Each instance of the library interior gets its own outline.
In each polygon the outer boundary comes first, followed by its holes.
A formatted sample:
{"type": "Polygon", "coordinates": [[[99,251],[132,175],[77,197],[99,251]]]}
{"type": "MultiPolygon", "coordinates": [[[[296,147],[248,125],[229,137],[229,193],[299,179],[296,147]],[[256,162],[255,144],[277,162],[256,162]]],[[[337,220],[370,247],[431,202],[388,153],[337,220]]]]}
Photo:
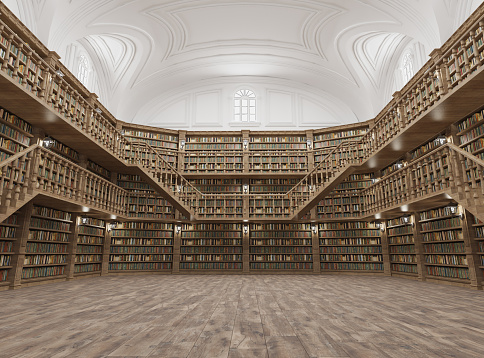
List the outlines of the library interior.
{"type": "Polygon", "coordinates": [[[171,0],[111,1],[1,0],[0,13],[0,358],[178,357],[373,358],[426,357],[482,358],[484,350],[484,2],[473,0],[371,0],[177,1],[171,0]]]}

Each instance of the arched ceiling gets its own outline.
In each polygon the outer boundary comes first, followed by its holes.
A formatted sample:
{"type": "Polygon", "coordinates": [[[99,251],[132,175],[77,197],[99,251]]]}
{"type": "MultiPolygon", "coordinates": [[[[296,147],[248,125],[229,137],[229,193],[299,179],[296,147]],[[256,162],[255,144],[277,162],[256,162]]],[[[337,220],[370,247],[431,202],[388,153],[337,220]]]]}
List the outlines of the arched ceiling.
{"type": "Polygon", "coordinates": [[[264,84],[265,88],[284,88],[289,92],[319,97],[325,108],[343,123],[367,120],[375,116],[403,84],[397,75],[403,52],[411,48],[421,49],[415,53],[416,69],[422,65],[431,51],[442,44],[482,1],[474,0],[172,0],[4,0],[5,4],[50,48],[65,58],[70,45],[78,44],[88,53],[95,71],[101,100],[114,115],[127,122],[153,123],[153,107],[165,107],[175,99],[219,85],[246,83],[264,84]]]}

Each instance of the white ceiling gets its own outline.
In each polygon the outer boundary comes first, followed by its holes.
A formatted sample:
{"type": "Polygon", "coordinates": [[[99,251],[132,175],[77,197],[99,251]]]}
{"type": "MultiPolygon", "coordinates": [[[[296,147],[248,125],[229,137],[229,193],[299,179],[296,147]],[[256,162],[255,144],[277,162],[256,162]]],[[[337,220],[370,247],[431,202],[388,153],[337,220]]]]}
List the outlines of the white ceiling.
{"type": "MultiPolygon", "coordinates": [[[[223,103],[230,100],[230,90],[239,88],[241,84],[265,91],[261,97],[268,98],[270,93],[278,91],[303,102],[309,99],[320,106],[331,118],[318,124],[308,121],[314,127],[361,121],[374,117],[389,100],[392,93],[402,87],[403,81],[399,70],[403,53],[411,50],[418,70],[432,50],[442,44],[482,1],[474,0],[255,0],[249,1],[215,0],[2,0],[50,49],[60,54],[64,62],[76,75],[78,54],[84,52],[91,58],[94,75],[87,87],[97,93],[108,109],[120,119],[130,122],[166,125],[169,121],[158,118],[156,113],[171,113],[176,103],[209,91],[217,91],[222,114],[220,120],[228,113],[223,103]]],[[[303,126],[304,118],[300,121],[288,121],[290,128],[303,126]]],[[[188,118],[180,127],[198,127],[188,118]]]]}

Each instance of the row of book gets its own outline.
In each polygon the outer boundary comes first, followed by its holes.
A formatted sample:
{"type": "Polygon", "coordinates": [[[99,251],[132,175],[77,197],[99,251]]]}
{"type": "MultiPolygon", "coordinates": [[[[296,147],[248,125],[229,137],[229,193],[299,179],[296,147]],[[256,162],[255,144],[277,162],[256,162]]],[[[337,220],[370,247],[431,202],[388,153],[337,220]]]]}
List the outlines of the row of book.
{"type": "Polygon", "coordinates": [[[387,231],[388,236],[408,235],[413,233],[413,227],[410,225],[406,225],[408,226],[402,226],[390,228],[387,231]]]}
{"type": "Polygon", "coordinates": [[[242,137],[230,137],[224,136],[206,137],[202,137],[194,136],[192,137],[187,137],[186,140],[187,143],[234,143],[232,142],[241,143],[242,141],[242,137]]]}
{"type": "Polygon", "coordinates": [[[338,132],[334,132],[321,134],[314,136],[314,142],[317,142],[326,139],[342,138],[349,137],[360,136],[364,135],[367,131],[366,127],[363,129],[356,129],[338,132]]]}
{"type": "Polygon", "coordinates": [[[416,255],[397,255],[393,254],[391,255],[390,256],[390,261],[393,262],[412,263],[416,263],[417,261],[416,255]]]}
{"type": "Polygon", "coordinates": [[[205,238],[203,239],[199,239],[195,240],[191,239],[182,239],[181,241],[181,245],[184,246],[221,246],[225,245],[232,246],[238,246],[242,245],[242,240],[240,239],[219,239],[209,238],[205,238]]]}
{"type": "Polygon", "coordinates": [[[32,126],[27,122],[15,115],[6,110],[5,109],[0,107],[0,118],[9,123],[14,125],[15,126],[28,133],[32,133],[32,126]]]}
{"type": "Polygon", "coordinates": [[[113,254],[153,254],[172,253],[172,247],[170,246],[162,247],[164,246],[137,246],[133,247],[129,246],[111,246],[110,251],[113,254]]]}
{"type": "Polygon", "coordinates": [[[307,261],[312,261],[313,254],[251,254],[250,257],[250,261],[270,261],[275,262],[294,261],[298,261],[302,262],[307,261]]]}
{"type": "Polygon", "coordinates": [[[87,163],[87,168],[95,173],[100,175],[108,179],[110,179],[111,175],[111,172],[100,165],[90,160],[88,160],[87,163]]]}
{"type": "Polygon", "coordinates": [[[164,141],[174,142],[178,142],[178,136],[159,133],[150,132],[137,130],[133,129],[124,129],[124,135],[127,136],[141,137],[142,138],[156,139],[164,141]]]}
{"type": "Polygon", "coordinates": [[[143,138],[137,138],[134,140],[144,142],[150,145],[151,146],[161,148],[176,150],[178,148],[178,144],[176,143],[168,142],[160,140],[151,139],[143,138]]]}
{"type": "Polygon", "coordinates": [[[134,237],[156,238],[164,238],[173,237],[173,232],[166,230],[142,230],[122,229],[114,229],[111,233],[111,237],[131,237],[136,236],[134,237]]]}
{"type": "Polygon", "coordinates": [[[103,228],[99,228],[88,226],[81,225],[80,227],[79,225],[79,234],[83,235],[100,236],[104,237],[104,230],[103,228]]]}
{"type": "Polygon", "coordinates": [[[81,245],[80,245],[78,245],[76,249],[76,253],[102,253],[103,249],[102,246],[81,245]]]}
{"type": "Polygon", "coordinates": [[[34,206],[33,208],[32,215],[42,216],[51,218],[69,221],[71,220],[71,213],[62,211],[61,210],[57,210],[50,208],[38,206],[34,206]]]}
{"type": "Polygon", "coordinates": [[[0,253],[11,252],[12,252],[13,244],[13,242],[11,241],[0,241],[0,253]]]}
{"type": "Polygon", "coordinates": [[[146,262],[132,263],[128,262],[122,263],[124,262],[114,263],[110,262],[108,270],[112,271],[116,271],[137,270],[171,270],[172,266],[172,262],[146,262]]]}
{"type": "Polygon", "coordinates": [[[426,255],[426,263],[435,264],[456,265],[461,265],[466,266],[467,264],[467,259],[465,255],[440,255],[432,254],[430,255],[426,255]]]}
{"type": "Polygon", "coordinates": [[[424,252],[427,253],[465,253],[465,247],[464,242],[456,242],[454,243],[444,243],[428,244],[424,245],[424,252]]]}
{"type": "Polygon", "coordinates": [[[440,144],[437,140],[432,140],[416,149],[410,153],[410,156],[411,160],[417,159],[418,158],[425,154],[429,153],[430,152],[437,147],[441,145],[440,144]]]}
{"type": "Polygon", "coordinates": [[[172,255],[166,254],[112,254],[108,257],[110,262],[115,262],[119,261],[124,262],[131,262],[152,261],[172,261],[172,255]]]}
{"type": "Polygon", "coordinates": [[[322,261],[358,261],[362,262],[371,261],[383,261],[382,255],[360,254],[341,254],[337,255],[335,254],[327,254],[325,255],[320,255],[321,262],[322,261]]]}
{"type": "Polygon", "coordinates": [[[0,267],[5,266],[9,266],[11,261],[11,255],[0,254],[0,267]]]}
{"type": "Polygon", "coordinates": [[[406,273],[417,274],[418,272],[417,265],[393,263],[391,265],[391,271],[396,272],[401,272],[406,273]]]}
{"type": "Polygon", "coordinates": [[[61,244],[41,243],[31,242],[27,242],[26,247],[26,253],[67,253],[67,251],[68,245],[61,244]]]}
{"type": "MultiPolygon", "coordinates": [[[[136,196],[131,193],[128,199],[128,203],[131,204],[147,205],[168,206],[172,206],[169,202],[162,198],[157,198],[153,197],[136,195],[136,196]]],[[[127,228],[126,226],[123,227],[127,228]]]]}
{"type": "Polygon", "coordinates": [[[469,279],[469,269],[467,268],[448,267],[442,266],[426,266],[427,270],[427,274],[432,276],[436,276],[452,278],[463,279],[469,279]]]}
{"type": "Polygon", "coordinates": [[[187,143],[185,147],[186,150],[200,150],[198,151],[207,150],[241,150],[242,148],[242,144],[240,143],[229,143],[217,144],[211,143],[213,144],[204,143],[206,144],[199,144],[187,143]]]}
{"type": "Polygon", "coordinates": [[[64,265],[60,265],[58,266],[33,267],[25,268],[23,268],[22,275],[22,279],[29,279],[41,277],[57,276],[64,275],[65,271],[65,267],[64,265]]]}
{"type": "Polygon", "coordinates": [[[242,232],[240,231],[183,231],[181,235],[181,237],[185,239],[194,238],[241,238],[242,236],[242,232]]]}
{"type": "Polygon", "coordinates": [[[383,271],[383,263],[356,262],[338,262],[340,263],[332,262],[334,263],[328,262],[321,262],[321,270],[337,270],[358,271],[362,270],[375,271],[383,271]]]}
{"type": "Polygon", "coordinates": [[[259,270],[291,270],[300,269],[309,270],[313,269],[313,262],[250,262],[249,265],[250,269],[259,270]]]}
{"type": "Polygon", "coordinates": [[[355,238],[370,237],[380,237],[379,230],[376,230],[361,229],[357,230],[344,230],[332,231],[320,230],[319,233],[319,237],[322,238],[342,238],[351,237],[355,238]]]}
{"type": "Polygon", "coordinates": [[[326,247],[328,246],[320,247],[320,253],[329,254],[335,253],[346,254],[357,254],[361,253],[362,254],[381,253],[382,251],[381,246],[332,246],[326,247]]]}
{"type": "Polygon", "coordinates": [[[180,249],[180,253],[193,254],[242,254],[243,250],[242,246],[232,246],[219,247],[213,246],[207,247],[191,246],[181,246],[180,249]]]}
{"type": "Polygon", "coordinates": [[[312,247],[308,246],[307,247],[301,246],[273,246],[275,247],[265,246],[264,247],[250,246],[250,254],[312,254],[312,247]]]}
{"type": "Polygon", "coordinates": [[[96,237],[84,235],[78,235],[77,239],[77,243],[83,245],[85,244],[102,245],[104,241],[104,237],[96,237]]]}
{"type": "Polygon", "coordinates": [[[74,269],[74,273],[83,273],[92,272],[101,271],[102,267],[102,264],[100,263],[91,263],[89,264],[75,265],[74,269]]]}
{"type": "Polygon", "coordinates": [[[59,264],[65,264],[67,261],[67,255],[50,255],[39,254],[35,255],[29,255],[25,256],[24,265],[38,265],[59,264]]]}
{"type": "Polygon", "coordinates": [[[456,229],[457,230],[438,231],[425,233],[422,235],[423,241],[427,242],[438,241],[444,241],[463,240],[463,235],[462,230],[456,229]]]}
{"type": "Polygon", "coordinates": [[[101,262],[102,260],[102,255],[90,255],[82,254],[80,255],[76,255],[75,259],[75,263],[84,263],[101,262]]]}
{"type": "Polygon", "coordinates": [[[39,241],[52,241],[63,242],[68,243],[69,239],[68,233],[60,232],[55,232],[39,230],[30,230],[28,240],[39,241]]]}
{"type": "Polygon", "coordinates": [[[312,245],[312,240],[310,239],[278,239],[274,238],[261,240],[259,239],[252,239],[254,238],[250,239],[250,245],[255,246],[268,246],[266,245],[273,246],[308,246],[312,245]]]}
{"type": "Polygon", "coordinates": [[[7,281],[8,277],[9,270],[1,270],[0,268],[0,282],[4,282],[7,281]]]}
{"type": "Polygon", "coordinates": [[[171,239],[159,239],[137,238],[112,238],[111,241],[111,245],[123,245],[146,246],[154,246],[158,245],[162,246],[169,245],[173,245],[173,240],[171,239]]]}
{"type": "Polygon", "coordinates": [[[23,145],[25,146],[29,146],[30,144],[30,137],[22,133],[6,124],[2,123],[0,123],[0,133],[1,133],[19,142],[23,145]]]}
{"type": "Polygon", "coordinates": [[[413,235],[404,235],[402,236],[395,236],[389,237],[389,244],[393,245],[404,244],[414,244],[414,239],[413,235]]]}
{"type": "Polygon", "coordinates": [[[484,117],[484,110],[482,110],[482,111],[474,113],[473,115],[469,117],[462,121],[457,125],[459,132],[465,131],[467,129],[471,127],[478,122],[483,121],[484,117]]]}
{"type": "Polygon", "coordinates": [[[427,231],[443,229],[449,228],[450,229],[456,228],[460,228],[462,224],[461,218],[459,217],[452,217],[454,218],[449,218],[445,219],[421,223],[422,232],[423,231],[427,231]]]}
{"type": "Polygon", "coordinates": [[[324,239],[320,240],[320,245],[330,245],[341,246],[341,245],[345,246],[350,245],[350,246],[355,245],[380,245],[381,243],[381,239],[379,238],[341,238],[339,239],[324,239]]]}
{"type": "Polygon", "coordinates": [[[480,138],[471,143],[462,147],[464,150],[473,153],[479,151],[481,151],[484,147],[484,138],[480,138]]]}
{"type": "Polygon", "coordinates": [[[184,254],[180,255],[180,262],[193,261],[242,261],[242,255],[232,254],[234,255],[226,254],[195,254],[197,255],[191,254],[184,254]]]}
{"type": "Polygon", "coordinates": [[[393,245],[389,247],[389,252],[392,253],[398,253],[403,254],[401,253],[411,254],[415,254],[415,245],[393,245]]]}
{"type": "Polygon", "coordinates": [[[16,232],[17,227],[4,226],[0,226],[0,238],[15,238],[16,232]]]}
{"type": "Polygon", "coordinates": [[[426,220],[435,219],[446,216],[453,216],[458,214],[455,211],[455,207],[447,206],[446,207],[442,207],[437,209],[434,209],[420,213],[420,220],[426,220]]]}
{"type": "Polygon", "coordinates": [[[217,270],[221,269],[226,270],[231,270],[233,269],[238,270],[242,270],[244,264],[235,262],[180,262],[179,267],[182,270],[217,270]]]}
{"type": "Polygon", "coordinates": [[[34,217],[32,217],[30,223],[30,225],[32,229],[36,229],[55,230],[68,232],[70,228],[70,223],[51,220],[34,217]]]}
{"type": "Polygon", "coordinates": [[[25,146],[13,140],[2,137],[0,137],[0,147],[9,151],[14,152],[18,152],[26,148],[25,147],[25,146]]]}
{"type": "Polygon", "coordinates": [[[250,234],[250,238],[311,238],[313,234],[309,231],[255,231],[251,231],[250,234]]]}
{"type": "Polygon", "coordinates": [[[368,222],[337,222],[333,223],[320,223],[319,226],[319,230],[334,230],[355,229],[371,229],[376,228],[374,225],[368,222]]]}

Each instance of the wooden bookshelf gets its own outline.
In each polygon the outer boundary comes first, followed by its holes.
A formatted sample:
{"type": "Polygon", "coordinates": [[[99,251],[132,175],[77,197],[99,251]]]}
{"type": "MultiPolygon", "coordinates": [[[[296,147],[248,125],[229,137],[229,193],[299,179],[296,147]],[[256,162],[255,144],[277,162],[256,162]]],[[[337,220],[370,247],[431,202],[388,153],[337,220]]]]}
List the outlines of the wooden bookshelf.
{"type": "Polygon", "coordinates": [[[469,269],[467,261],[462,228],[463,223],[459,210],[456,206],[448,206],[421,212],[419,222],[424,246],[426,274],[428,278],[450,279],[449,280],[469,282],[469,269]]]}
{"type": "Polygon", "coordinates": [[[79,152],[78,152],[70,147],[57,140],[53,138],[53,145],[48,149],[55,153],[60,155],[67,159],[68,159],[76,163],[80,162],[80,157],[79,152]]]}
{"type": "Polygon", "coordinates": [[[4,220],[4,221],[0,223],[0,285],[8,282],[10,272],[12,268],[12,257],[15,253],[14,252],[14,242],[16,239],[17,228],[19,227],[16,213],[4,220]]]}
{"type": "Polygon", "coordinates": [[[106,224],[104,220],[84,216],[79,218],[79,226],[77,236],[77,242],[75,259],[74,276],[98,272],[98,273],[102,271],[103,251],[105,236],[106,224]]]}
{"type": "Polygon", "coordinates": [[[88,159],[87,162],[87,169],[93,172],[94,173],[99,175],[108,180],[111,180],[111,172],[107,169],[96,163],[88,159]]]}
{"type": "Polygon", "coordinates": [[[481,274],[484,273],[484,222],[483,222],[476,218],[474,218],[474,222],[472,225],[473,231],[474,229],[475,240],[476,240],[478,244],[478,248],[479,262],[479,267],[481,270],[481,274]]]}
{"type": "Polygon", "coordinates": [[[390,260],[390,269],[392,273],[405,274],[416,276],[418,275],[417,257],[416,254],[415,238],[413,232],[413,219],[409,216],[404,216],[389,220],[386,223],[390,260]]]}
{"type": "Polygon", "coordinates": [[[186,224],[182,226],[180,249],[180,271],[207,270],[214,270],[241,271],[243,267],[242,224],[236,224],[203,223],[205,224],[186,224]]]}
{"type": "Polygon", "coordinates": [[[481,109],[470,116],[464,119],[457,123],[458,132],[457,134],[459,142],[459,146],[466,151],[471,153],[480,159],[484,161],[484,109],[481,109]]]}
{"type": "Polygon", "coordinates": [[[375,226],[367,222],[329,222],[319,224],[320,263],[321,267],[321,272],[341,271],[362,272],[366,271],[377,272],[383,272],[383,262],[380,230],[375,226]]]}
{"type": "Polygon", "coordinates": [[[0,107],[0,161],[3,161],[16,153],[23,150],[29,146],[32,136],[32,127],[29,123],[0,107]]]}
{"type": "Polygon", "coordinates": [[[151,271],[169,271],[172,269],[173,255],[173,224],[169,223],[153,222],[126,222],[111,231],[111,243],[109,261],[109,272],[123,272],[130,271],[134,272],[151,271]]]}
{"type": "Polygon", "coordinates": [[[313,271],[312,234],[310,224],[272,224],[250,224],[249,235],[250,264],[249,266],[251,271],[309,270],[313,271]]]}
{"type": "Polygon", "coordinates": [[[368,125],[355,124],[357,125],[349,125],[340,129],[336,128],[326,129],[323,131],[319,130],[315,130],[313,139],[314,163],[317,164],[332,150],[343,142],[360,140],[364,134],[368,131],[368,125]]]}
{"type": "Polygon", "coordinates": [[[71,213],[42,206],[34,206],[30,221],[29,234],[26,248],[22,274],[22,281],[27,282],[31,280],[36,280],[48,277],[64,277],[66,273],[68,251],[68,247],[71,231],[71,213]]]}

